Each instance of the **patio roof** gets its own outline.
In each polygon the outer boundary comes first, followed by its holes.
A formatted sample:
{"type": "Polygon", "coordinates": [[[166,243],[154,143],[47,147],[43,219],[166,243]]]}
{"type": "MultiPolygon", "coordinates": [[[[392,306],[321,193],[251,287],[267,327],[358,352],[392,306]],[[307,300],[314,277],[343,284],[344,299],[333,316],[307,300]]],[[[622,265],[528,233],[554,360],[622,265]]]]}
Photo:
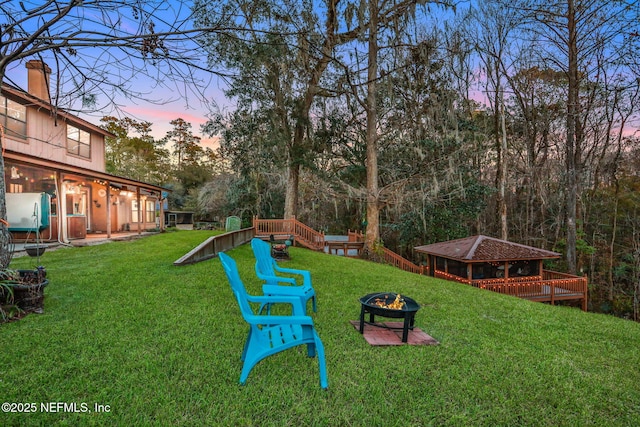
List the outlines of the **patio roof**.
{"type": "Polygon", "coordinates": [[[558,253],[511,242],[481,235],[477,235],[470,237],[415,247],[416,251],[428,254],[461,261],[466,262],[480,262],[503,261],[559,258],[561,255],[558,253]]]}
{"type": "Polygon", "coordinates": [[[3,154],[4,158],[32,166],[50,169],[54,169],[66,174],[71,174],[89,178],[90,179],[98,179],[107,181],[113,186],[122,186],[124,185],[138,187],[142,190],[161,192],[165,192],[172,191],[164,187],[106,173],[76,166],[65,164],[48,159],[34,157],[27,154],[20,153],[10,150],[6,150],[3,154]]]}

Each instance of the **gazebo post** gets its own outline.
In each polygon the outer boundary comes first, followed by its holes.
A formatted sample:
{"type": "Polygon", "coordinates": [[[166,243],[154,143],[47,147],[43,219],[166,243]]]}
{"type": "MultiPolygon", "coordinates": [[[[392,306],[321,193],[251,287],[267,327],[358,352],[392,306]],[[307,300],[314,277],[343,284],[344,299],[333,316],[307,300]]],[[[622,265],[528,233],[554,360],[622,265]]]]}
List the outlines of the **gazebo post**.
{"type": "Polygon", "coordinates": [[[538,266],[538,273],[541,278],[545,277],[544,276],[543,271],[543,261],[541,260],[537,260],[538,266]]]}
{"type": "Polygon", "coordinates": [[[469,280],[470,284],[472,284],[473,278],[473,265],[472,263],[468,263],[467,266],[467,279],[469,280]]]}
{"type": "Polygon", "coordinates": [[[435,278],[436,261],[435,255],[427,254],[427,266],[429,269],[429,275],[435,278]]]}

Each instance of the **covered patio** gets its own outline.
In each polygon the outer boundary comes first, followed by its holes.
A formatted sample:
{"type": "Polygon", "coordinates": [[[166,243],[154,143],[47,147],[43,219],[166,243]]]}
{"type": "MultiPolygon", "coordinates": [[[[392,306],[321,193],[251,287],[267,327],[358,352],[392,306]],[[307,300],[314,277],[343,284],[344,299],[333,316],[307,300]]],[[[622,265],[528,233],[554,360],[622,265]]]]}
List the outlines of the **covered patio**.
{"type": "Polygon", "coordinates": [[[546,259],[556,259],[560,257],[558,253],[481,235],[415,247],[416,252],[425,254],[427,266],[426,270],[432,276],[467,284],[479,288],[541,302],[548,302],[552,304],[561,300],[576,300],[581,302],[582,310],[587,311],[587,278],[552,271],[544,270],[542,262],[546,259]]]}

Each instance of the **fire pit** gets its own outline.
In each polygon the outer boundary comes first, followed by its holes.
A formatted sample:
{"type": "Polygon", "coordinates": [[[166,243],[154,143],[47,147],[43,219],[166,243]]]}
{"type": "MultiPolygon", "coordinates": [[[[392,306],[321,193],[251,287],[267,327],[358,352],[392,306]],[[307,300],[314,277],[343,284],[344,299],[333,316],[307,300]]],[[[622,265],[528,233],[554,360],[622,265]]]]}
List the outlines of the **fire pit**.
{"type": "Polygon", "coordinates": [[[374,319],[375,315],[390,318],[404,318],[403,329],[402,342],[407,342],[409,329],[413,330],[414,326],[414,317],[420,306],[415,300],[395,293],[388,292],[386,293],[371,293],[360,298],[361,308],[359,332],[364,333],[365,313],[369,313],[369,320],[368,324],[375,326],[382,326],[374,323],[374,319]]]}

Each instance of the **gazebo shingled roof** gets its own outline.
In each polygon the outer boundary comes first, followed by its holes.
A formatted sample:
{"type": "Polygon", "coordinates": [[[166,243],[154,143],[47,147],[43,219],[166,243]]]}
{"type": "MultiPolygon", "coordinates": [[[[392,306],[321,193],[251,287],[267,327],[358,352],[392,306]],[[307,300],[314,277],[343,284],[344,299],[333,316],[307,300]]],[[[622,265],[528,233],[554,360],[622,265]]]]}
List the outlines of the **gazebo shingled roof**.
{"type": "Polygon", "coordinates": [[[481,235],[477,235],[470,237],[415,247],[416,251],[428,254],[461,261],[466,262],[490,262],[503,261],[559,258],[561,255],[557,253],[507,241],[481,235]]]}

